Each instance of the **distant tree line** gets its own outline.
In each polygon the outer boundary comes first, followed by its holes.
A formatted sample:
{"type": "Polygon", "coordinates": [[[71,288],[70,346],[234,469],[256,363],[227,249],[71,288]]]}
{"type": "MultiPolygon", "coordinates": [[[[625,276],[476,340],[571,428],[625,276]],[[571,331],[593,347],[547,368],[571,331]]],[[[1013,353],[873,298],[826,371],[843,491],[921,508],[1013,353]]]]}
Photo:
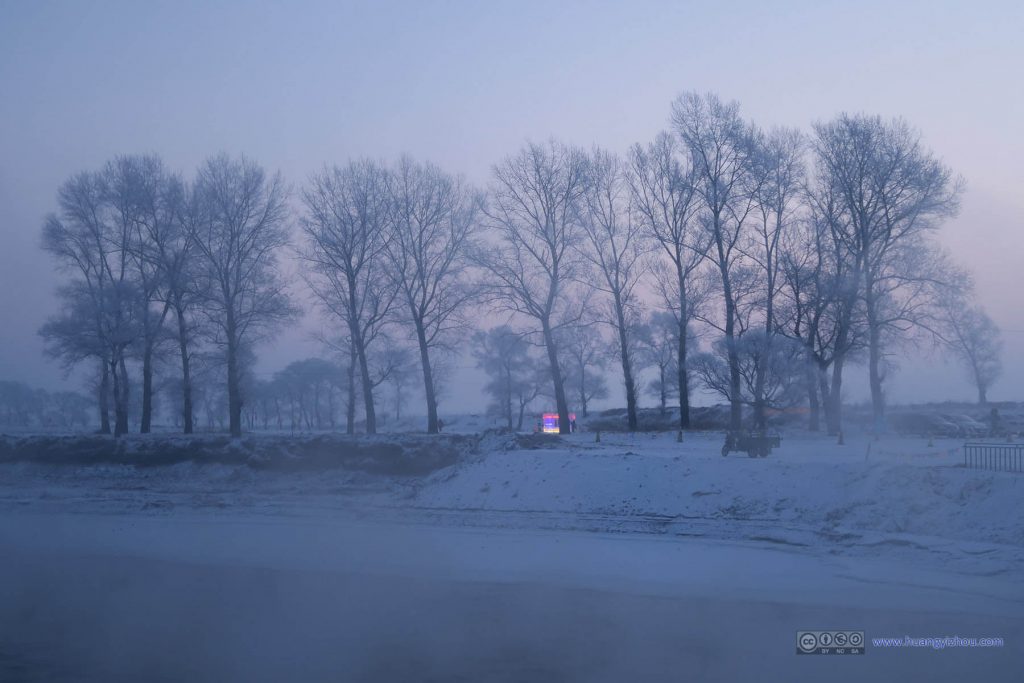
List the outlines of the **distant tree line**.
{"type": "Polygon", "coordinates": [[[49,392],[45,390],[31,387],[21,382],[11,381],[0,381],[0,428],[65,429],[85,428],[89,425],[93,402],[89,397],[78,392],[68,391],[49,392]]]}
{"type": "Polygon", "coordinates": [[[201,423],[239,436],[244,428],[377,430],[382,400],[397,417],[414,382],[421,392],[428,433],[439,431],[438,408],[450,364],[468,349],[487,379],[490,412],[517,429],[539,399],[555,407],[565,432],[571,408],[585,415],[592,401],[607,398],[609,375],[624,387],[629,429],[637,429],[640,397],[647,392],[664,412],[677,405],[680,429],[688,428],[692,392],[701,386],[730,403],[730,428],[764,427],[770,410],[806,404],[811,430],[841,431],[844,374],[850,365],[866,366],[876,427],[884,427],[886,387],[900,350],[924,341],[949,348],[963,363],[982,403],[1000,371],[999,331],[972,295],[971,280],[935,243],[937,228],[957,213],[964,184],[926,146],[906,122],[845,113],[804,133],[787,127],[764,131],[742,118],[738,104],[688,92],[672,103],[670,129],[620,155],[604,149],[583,150],[560,142],[530,143],[494,165],[488,187],[479,189],[441,168],[403,156],[392,164],[363,159],[324,167],[296,191],[246,157],[213,156],[188,179],[170,170],[154,155],[123,156],[68,179],[58,190],[57,210],[44,221],[43,244],[62,272],[61,310],[41,330],[49,354],[71,368],[89,367],[101,432],[124,434],[137,404],[139,431],[151,431],[158,393],[172,422],[189,434],[201,423]],[[258,346],[300,317],[298,285],[315,298],[329,330],[321,337],[327,358],[297,361],[266,381],[252,373],[258,346]],[[288,276],[290,263],[298,263],[301,277],[288,276]]]}

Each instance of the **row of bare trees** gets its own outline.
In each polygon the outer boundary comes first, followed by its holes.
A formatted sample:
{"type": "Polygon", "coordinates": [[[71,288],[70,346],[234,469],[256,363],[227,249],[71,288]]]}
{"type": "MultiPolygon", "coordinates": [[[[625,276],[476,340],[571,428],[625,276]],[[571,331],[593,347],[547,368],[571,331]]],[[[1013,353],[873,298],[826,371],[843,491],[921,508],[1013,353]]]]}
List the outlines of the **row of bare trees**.
{"type": "Polygon", "coordinates": [[[46,219],[42,246],[54,256],[67,278],[58,292],[62,308],[41,330],[49,352],[70,367],[89,360],[99,366],[98,399],[101,431],[109,434],[111,405],[114,413],[113,432],[118,435],[128,432],[129,396],[129,361],[138,362],[142,378],[140,430],[147,433],[152,427],[155,361],[171,343],[177,346],[181,373],[181,407],[184,433],[191,433],[194,425],[192,366],[200,341],[219,351],[225,372],[231,433],[241,433],[243,366],[255,345],[280,322],[296,315],[284,290],[278,259],[287,242],[287,196],[281,177],[269,177],[252,161],[219,155],[208,160],[188,184],[154,156],[121,156],[98,171],[80,173],[63,184],[58,193],[59,211],[46,219]]]}
{"type": "Polygon", "coordinates": [[[92,402],[88,397],[78,392],[70,391],[47,391],[43,389],[31,387],[22,382],[10,381],[0,381],[0,425],[7,429],[13,428],[28,429],[48,429],[52,428],[69,429],[88,426],[92,402]]]}
{"type": "MultiPolygon", "coordinates": [[[[570,412],[608,394],[602,371],[613,358],[624,389],[629,429],[636,429],[644,369],[656,370],[652,389],[663,408],[670,396],[678,399],[680,429],[688,428],[692,392],[700,385],[730,402],[730,428],[739,429],[747,406],[760,429],[770,409],[807,403],[812,427],[840,431],[844,373],[849,364],[865,362],[877,427],[884,421],[885,383],[901,345],[925,337],[951,348],[969,369],[982,401],[999,371],[998,331],[972,297],[969,278],[935,245],[934,232],[957,211],[962,184],[904,121],[843,114],[806,135],[795,129],[762,130],[742,118],[738,104],[690,92],[673,102],[670,129],[620,155],[598,148],[588,151],[555,141],[530,143],[495,165],[485,192],[429,163],[404,157],[391,164],[363,159],[321,169],[296,193],[249,159],[215,155],[187,182],[153,156],[119,157],[98,171],[76,174],[59,189],[59,210],[47,219],[42,242],[67,275],[59,291],[63,309],[41,330],[50,352],[70,368],[86,361],[96,367],[101,430],[128,431],[130,367],[141,372],[141,431],[149,431],[153,418],[154,372],[175,357],[183,431],[193,431],[193,363],[199,358],[223,378],[231,434],[270,416],[250,374],[256,346],[299,315],[285,265],[297,264],[327,323],[323,341],[337,356],[320,388],[332,405],[322,410],[319,394],[288,398],[290,425],[334,423],[336,397],[352,432],[357,401],[368,433],[377,431],[375,391],[383,382],[406,382],[409,350],[417,357],[429,433],[438,432],[439,377],[486,312],[499,324],[473,337],[495,412],[520,427],[526,407],[540,395],[552,400],[567,431],[570,412]]],[[[280,405],[287,377],[278,379],[274,420],[283,424],[280,405]]]]}

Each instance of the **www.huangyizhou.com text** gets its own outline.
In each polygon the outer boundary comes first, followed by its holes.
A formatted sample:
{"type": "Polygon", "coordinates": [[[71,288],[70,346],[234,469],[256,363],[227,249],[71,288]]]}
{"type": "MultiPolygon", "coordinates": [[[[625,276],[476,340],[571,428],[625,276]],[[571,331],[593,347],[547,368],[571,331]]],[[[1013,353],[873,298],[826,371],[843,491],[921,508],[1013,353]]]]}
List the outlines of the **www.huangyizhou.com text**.
{"type": "Polygon", "coordinates": [[[930,648],[934,649],[957,648],[973,648],[1004,647],[1004,639],[1000,637],[961,637],[956,635],[940,637],[916,637],[906,636],[893,638],[887,637],[872,638],[872,646],[880,648],[930,648]]]}

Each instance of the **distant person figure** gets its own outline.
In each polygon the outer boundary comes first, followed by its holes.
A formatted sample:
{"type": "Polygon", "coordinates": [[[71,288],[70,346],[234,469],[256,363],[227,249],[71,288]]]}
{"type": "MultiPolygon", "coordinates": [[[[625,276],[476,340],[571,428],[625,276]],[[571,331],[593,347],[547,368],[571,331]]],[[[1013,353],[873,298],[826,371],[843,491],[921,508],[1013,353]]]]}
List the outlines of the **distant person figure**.
{"type": "Polygon", "coordinates": [[[571,433],[575,433],[577,430],[577,426],[575,417],[573,417],[570,422],[570,429],[571,433]]]}
{"type": "Polygon", "coordinates": [[[437,423],[438,432],[439,432],[443,431],[444,425],[444,423],[442,419],[438,418],[437,423]]]}

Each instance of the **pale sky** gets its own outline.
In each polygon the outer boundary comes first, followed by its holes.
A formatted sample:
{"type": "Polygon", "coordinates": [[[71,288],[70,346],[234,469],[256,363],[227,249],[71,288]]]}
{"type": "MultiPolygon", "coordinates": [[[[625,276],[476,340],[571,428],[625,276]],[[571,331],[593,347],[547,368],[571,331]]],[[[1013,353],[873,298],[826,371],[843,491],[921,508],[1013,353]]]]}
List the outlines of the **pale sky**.
{"type": "MultiPolygon", "coordinates": [[[[843,111],[903,116],[922,131],[927,145],[968,181],[961,217],[943,227],[941,241],[975,274],[978,292],[1004,333],[1006,371],[989,398],[1020,399],[1024,378],[1024,241],[1024,86],[1024,2],[514,2],[59,2],[0,0],[0,376],[54,389],[62,383],[59,367],[44,358],[36,331],[55,309],[53,262],[39,250],[40,229],[61,182],[74,172],[97,168],[118,153],[155,152],[187,176],[210,153],[245,153],[298,186],[321,165],[364,155],[392,159],[404,151],[485,184],[491,165],[529,139],[555,137],[588,147],[595,143],[620,152],[667,127],[670,103],[683,90],[711,91],[741,102],[745,116],[763,126],[782,124],[804,128],[843,111]]],[[[892,402],[973,398],[961,368],[916,353],[888,383],[892,402]]],[[[313,318],[260,351],[259,373],[270,374],[292,360],[319,353],[306,335],[319,324],[313,318]]],[[[442,410],[467,410],[480,406],[479,381],[466,370],[458,375],[442,410]]],[[[850,369],[851,399],[863,398],[862,368],[850,369]]]]}

